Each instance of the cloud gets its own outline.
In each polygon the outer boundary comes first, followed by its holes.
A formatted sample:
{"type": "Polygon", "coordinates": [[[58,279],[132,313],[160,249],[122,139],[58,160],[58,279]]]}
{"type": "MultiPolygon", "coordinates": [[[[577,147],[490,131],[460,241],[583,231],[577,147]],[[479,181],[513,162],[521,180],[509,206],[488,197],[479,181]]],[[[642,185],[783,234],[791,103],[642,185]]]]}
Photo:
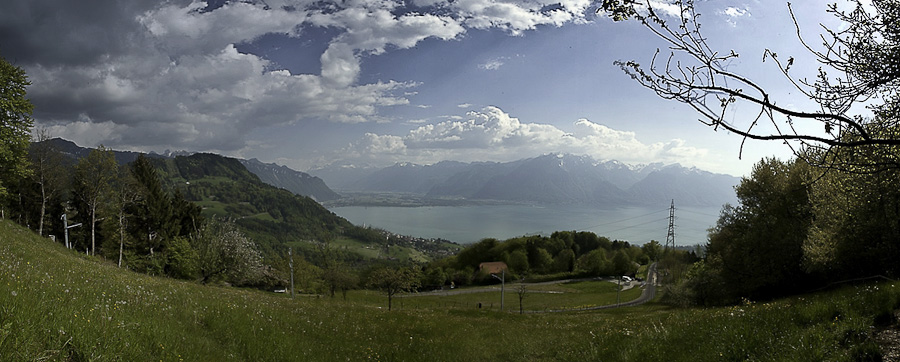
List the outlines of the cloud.
{"type": "Polygon", "coordinates": [[[478,65],[479,68],[485,70],[496,70],[503,66],[504,62],[507,58],[503,57],[499,57],[501,58],[496,58],[489,60],[485,63],[481,64],[478,65]]]}
{"type": "Polygon", "coordinates": [[[732,27],[737,26],[737,19],[744,17],[750,17],[750,12],[746,7],[742,8],[732,7],[728,7],[723,10],[719,11],[719,14],[724,16],[727,23],[729,23],[732,27]]]}
{"type": "Polygon", "coordinates": [[[668,0],[664,1],[660,1],[650,0],[648,3],[653,10],[657,13],[666,16],[677,18],[681,16],[682,12],[682,8],[678,4],[669,2],[668,0]]]}
{"type": "Polygon", "coordinates": [[[347,161],[362,159],[368,162],[379,161],[384,164],[402,161],[432,163],[447,159],[463,161],[508,161],[553,152],[562,152],[590,155],[598,159],[637,163],[662,162],[694,165],[704,160],[709,154],[706,150],[686,145],[685,141],[678,139],[648,144],[640,141],[634,132],[621,131],[584,119],[574,122],[574,131],[568,133],[553,125],[523,122],[496,107],[487,107],[481,110],[468,112],[462,120],[449,120],[433,124],[422,125],[412,129],[405,136],[369,134],[337,153],[347,161]]]}
{"type": "MultiPolygon", "coordinates": [[[[361,63],[366,56],[376,56],[395,49],[411,48],[426,39],[452,40],[461,38],[468,29],[500,29],[516,36],[540,26],[584,22],[590,0],[418,0],[408,3],[392,0],[354,0],[343,2],[321,2],[305,0],[243,0],[212,4],[198,1],[95,0],[90,6],[66,0],[21,0],[5,4],[0,16],[0,42],[3,56],[25,68],[33,84],[29,89],[38,123],[64,130],[69,123],[78,125],[60,135],[89,146],[102,142],[109,146],[206,150],[237,150],[248,145],[245,137],[255,129],[300,122],[383,122],[386,118],[378,114],[381,107],[409,104],[416,82],[383,81],[360,83],[361,63]],[[262,56],[237,50],[269,34],[302,39],[311,27],[332,29],[335,33],[319,56],[321,67],[318,72],[293,74],[262,56]]],[[[503,59],[485,65],[485,69],[498,69],[503,59]]]]}

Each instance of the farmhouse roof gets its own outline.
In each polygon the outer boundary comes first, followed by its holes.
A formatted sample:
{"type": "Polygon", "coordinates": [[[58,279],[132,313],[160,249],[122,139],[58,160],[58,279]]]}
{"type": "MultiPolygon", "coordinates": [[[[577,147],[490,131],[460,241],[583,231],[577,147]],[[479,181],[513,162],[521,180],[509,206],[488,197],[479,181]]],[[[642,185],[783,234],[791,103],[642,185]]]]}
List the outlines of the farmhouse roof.
{"type": "Polygon", "coordinates": [[[484,271],[488,273],[499,273],[504,270],[508,270],[507,263],[500,261],[494,262],[484,262],[479,264],[479,270],[484,271]]]}

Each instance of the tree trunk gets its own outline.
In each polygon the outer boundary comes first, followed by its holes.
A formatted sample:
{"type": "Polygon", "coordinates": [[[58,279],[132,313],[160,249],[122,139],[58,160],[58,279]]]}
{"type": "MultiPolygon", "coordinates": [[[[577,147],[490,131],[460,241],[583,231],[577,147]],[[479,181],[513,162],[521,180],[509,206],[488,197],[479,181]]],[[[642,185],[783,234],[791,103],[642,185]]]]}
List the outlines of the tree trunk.
{"type": "Polygon", "coordinates": [[[91,209],[91,256],[95,256],[95,234],[96,212],[96,205],[94,205],[91,209]]]}
{"type": "Polygon", "coordinates": [[[39,221],[38,234],[43,237],[43,228],[46,209],[47,198],[45,188],[45,182],[42,174],[40,184],[42,197],[41,204],[40,217],[39,221]]]}
{"type": "Polygon", "coordinates": [[[120,237],[120,244],[118,262],[118,267],[122,268],[121,267],[123,259],[124,239],[125,228],[124,223],[124,211],[120,209],[119,217],[120,237]]]}

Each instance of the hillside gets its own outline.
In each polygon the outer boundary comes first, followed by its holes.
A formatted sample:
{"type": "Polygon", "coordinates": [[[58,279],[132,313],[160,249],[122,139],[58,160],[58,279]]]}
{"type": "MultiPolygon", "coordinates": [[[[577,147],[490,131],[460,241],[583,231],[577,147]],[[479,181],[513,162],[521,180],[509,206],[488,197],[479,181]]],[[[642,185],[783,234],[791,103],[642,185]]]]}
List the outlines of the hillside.
{"type": "Polygon", "coordinates": [[[257,240],[274,244],[296,241],[321,240],[330,240],[346,229],[354,227],[348,221],[335,215],[310,198],[293,194],[289,191],[265,184],[255,175],[251,173],[236,159],[210,154],[199,153],[189,156],[180,156],[170,159],[156,159],[155,163],[161,175],[170,184],[177,185],[188,201],[194,202],[201,206],[205,215],[216,215],[236,218],[239,224],[257,240]]]}
{"type": "Polygon", "coordinates": [[[262,182],[274,186],[286,189],[296,194],[301,195],[308,196],[319,202],[323,202],[340,198],[341,196],[329,188],[321,179],[302,172],[296,171],[285,166],[280,166],[273,163],[264,163],[254,158],[249,160],[240,159],[240,162],[252,173],[259,177],[262,182]]]}
{"type": "Polygon", "coordinates": [[[280,249],[283,245],[291,245],[310,250],[319,242],[326,241],[332,242],[343,250],[347,259],[357,264],[379,256],[371,251],[376,246],[391,245],[390,257],[403,260],[411,258],[424,261],[453,254],[460,246],[448,242],[410,237],[359,227],[336,215],[314,200],[265,183],[243,166],[240,160],[212,154],[199,153],[188,156],[153,160],[167,184],[176,185],[186,199],[201,206],[205,216],[217,215],[236,219],[238,225],[266,250],[280,249]]]}
{"type": "MultiPolygon", "coordinates": [[[[274,360],[291,361],[401,360],[416,361],[493,360],[540,361],[639,361],[804,360],[872,360],[881,354],[874,340],[891,322],[890,313],[900,299],[900,287],[886,283],[865,285],[764,303],[746,303],[737,307],[680,309],[655,305],[601,311],[548,314],[519,314],[454,307],[448,301],[412,308],[413,299],[401,298],[399,310],[386,311],[384,297],[367,291],[350,294],[348,300],[300,297],[291,300],[287,295],[231,288],[213,287],[134,273],[66,249],[6,220],[0,221],[0,307],[0,361],[44,360],[53,361],[111,360],[144,361],[274,360]]],[[[507,303],[516,297],[513,292],[507,294],[507,303]]],[[[525,298],[537,298],[538,292],[525,298]]]]}
{"type": "MultiPolygon", "coordinates": [[[[273,163],[264,163],[255,159],[249,160],[239,160],[246,168],[251,173],[255,175],[264,183],[280,188],[286,189],[298,195],[307,196],[320,202],[337,199],[340,195],[331,190],[321,179],[302,172],[296,171],[284,166],[280,166],[273,163]]],[[[73,142],[59,138],[44,141],[65,155],[72,162],[87,156],[91,149],[79,146],[73,142]]],[[[134,161],[142,153],[138,152],[113,150],[116,160],[121,166],[134,161]]],[[[143,154],[147,157],[155,159],[170,159],[180,156],[189,156],[193,153],[183,152],[173,152],[167,151],[162,154],[153,153],[143,154]]]]}

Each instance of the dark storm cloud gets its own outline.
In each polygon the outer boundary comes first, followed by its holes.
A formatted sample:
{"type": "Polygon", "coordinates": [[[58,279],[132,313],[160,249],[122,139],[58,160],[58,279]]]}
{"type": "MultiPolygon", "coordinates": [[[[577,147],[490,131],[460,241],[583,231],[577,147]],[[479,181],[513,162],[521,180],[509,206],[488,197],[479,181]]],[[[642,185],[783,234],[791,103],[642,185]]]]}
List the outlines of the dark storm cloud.
{"type": "Polygon", "coordinates": [[[158,1],[130,1],[108,0],[70,1],[50,0],[6,1],[0,14],[0,54],[10,60],[25,64],[40,63],[46,66],[73,65],[81,65],[101,61],[105,58],[128,52],[133,46],[141,27],[135,16],[159,5],[158,1]]]}

